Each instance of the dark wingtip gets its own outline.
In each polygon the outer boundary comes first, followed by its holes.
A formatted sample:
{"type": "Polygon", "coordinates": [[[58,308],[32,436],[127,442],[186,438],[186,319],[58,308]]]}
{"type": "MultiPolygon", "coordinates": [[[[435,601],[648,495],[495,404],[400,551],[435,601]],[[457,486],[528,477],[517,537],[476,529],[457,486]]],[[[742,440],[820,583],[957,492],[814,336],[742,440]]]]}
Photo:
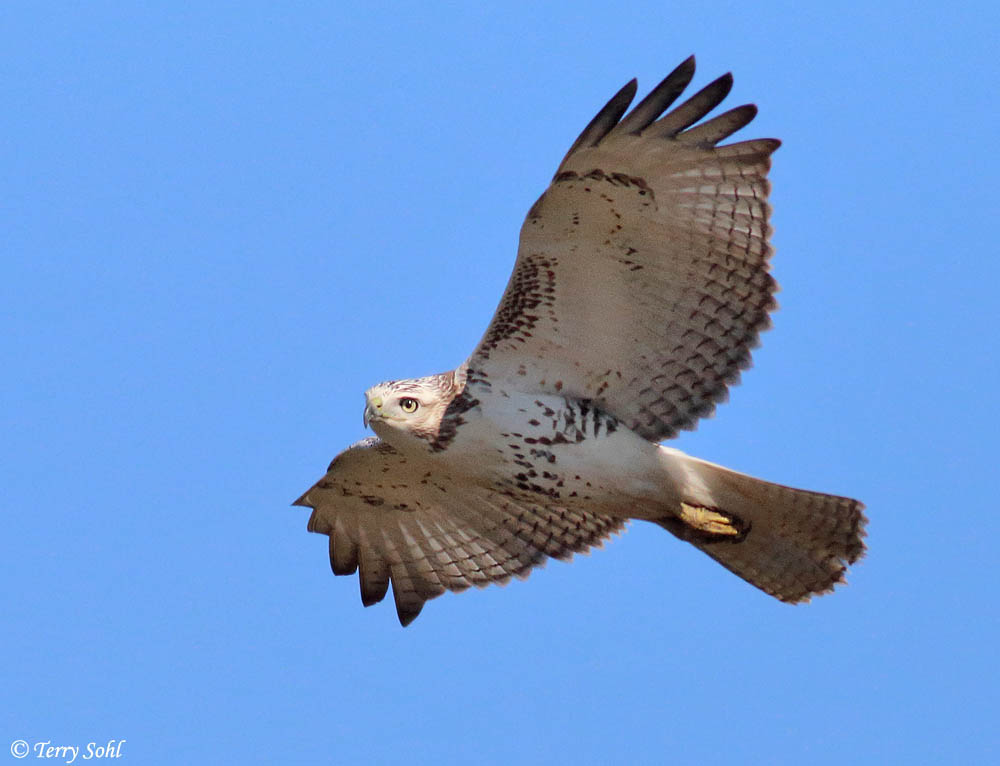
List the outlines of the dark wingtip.
{"type": "Polygon", "coordinates": [[[733,83],[733,75],[728,72],[711,82],[679,106],[659,119],[652,125],[657,134],[672,138],[704,117],[722,102],[731,91],[733,83]]]}
{"type": "Polygon", "coordinates": [[[663,114],[683,92],[691,82],[695,71],[693,57],[689,57],[658,83],[618,125],[615,130],[619,132],[638,135],[663,114]]]}
{"type": "Polygon", "coordinates": [[[721,141],[735,134],[751,122],[756,117],[758,110],[755,104],[743,104],[697,125],[677,135],[679,140],[700,145],[706,148],[714,147],[721,141]]]}
{"type": "Polygon", "coordinates": [[[366,588],[362,580],[361,593],[361,600],[364,607],[370,607],[382,601],[386,596],[388,588],[388,582],[383,589],[382,584],[368,588],[366,588]]]}
{"type": "Polygon", "coordinates": [[[423,606],[422,603],[419,607],[413,608],[401,608],[397,603],[397,616],[402,627],[407,627],[418,617],[422,610],[423,606]]]}
{"type": "Polygon", "coordinates": [[[638,86],[638,79],[634,77],[622,87],[608,103],[604,112],[606,118],[610,117],[609,123],[601,136],[597,139],[598,141],[612,129],[621,119],[635,98],[638,86]]]}
{"type": "Polygon", "coordinates": [[[720,103],[728,96],[732,89],[734,82],[734,78],[732,72],[727,72],[708,85],[704,90],[707,91],[711,88],[715,98],[715,102],[711,108],[715,108],[720,103]]]}
{"type": "Polygon", "coordinates": [[[596,145],[617,125],[633,100],[637,90],[637,79],[633,78],[621,88],[616,93],[602,108],[588,124],[572,145],[560,164],[560,169],[567,159],[579,149],[596,145]]]}

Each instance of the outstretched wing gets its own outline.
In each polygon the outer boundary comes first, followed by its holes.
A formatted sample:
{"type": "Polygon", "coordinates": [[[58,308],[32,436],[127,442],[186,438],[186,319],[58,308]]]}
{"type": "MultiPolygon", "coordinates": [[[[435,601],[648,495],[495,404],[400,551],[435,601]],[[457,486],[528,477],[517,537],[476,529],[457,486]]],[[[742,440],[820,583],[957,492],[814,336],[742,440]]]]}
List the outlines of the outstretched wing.
{"type": "Polygon", "coordinates": [[[723,100],[732,86],[731,74],[719,78],[668,114],[660,116],[690,82],[694,72],[693,56],[682,64],[621,120],[637,89],[634,79],[612,98],[574,143],[546,192],[531,209],[522,228],[518,256],[510,281],[488,330],[468,361],[471,383],[590,399],[650,440],[658,441],[694,426],[698,418],[710,415],[750,361],[750,350],[768,325],[776,285],[769,273],[769,156],[781,143],[773,138],[716,145],[752,120],[757,108],[743,105],[690,128],[723,100]]]}
{"type": "Polygon", "coordinates": [[[469,485],[411,457],[405,457],[379,438],[368,438],[353,445],[335,458],[324,477],[294,503],[314,509],[307,529],[330,536],[330,562],[335,575],[359,574],[362,601],[366,607],[383,600],[391,581],[399,620],[405,627],[417,617],[425,602],[448,590],[461,591],[473,585],[483,587],[491,583],[504,584],[514,577],[524,578],[548,557],[566,559],[597,544],[623,526],[623,520],[597,513],[577,511],[554,506],[524,505],[489,488],[469,485]]]}

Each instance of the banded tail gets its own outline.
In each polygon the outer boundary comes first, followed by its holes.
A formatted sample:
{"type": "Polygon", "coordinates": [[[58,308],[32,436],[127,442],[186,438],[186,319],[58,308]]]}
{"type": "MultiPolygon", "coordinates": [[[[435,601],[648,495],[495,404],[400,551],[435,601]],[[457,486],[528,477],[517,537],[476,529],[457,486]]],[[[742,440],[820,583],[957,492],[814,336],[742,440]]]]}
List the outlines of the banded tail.
{"type": "Polygon", "coordinates": [[[863,503],[849,498],[797,489],[768,482],[662,447],[664,462],[675,479],[683,479],[681,508],[655,522],[681,539],[691,543],[746,581],[784,602],[797,603],[833,590],[835,585],[844,582],[845,569],[864,555],[865,517],[863,503]]]}

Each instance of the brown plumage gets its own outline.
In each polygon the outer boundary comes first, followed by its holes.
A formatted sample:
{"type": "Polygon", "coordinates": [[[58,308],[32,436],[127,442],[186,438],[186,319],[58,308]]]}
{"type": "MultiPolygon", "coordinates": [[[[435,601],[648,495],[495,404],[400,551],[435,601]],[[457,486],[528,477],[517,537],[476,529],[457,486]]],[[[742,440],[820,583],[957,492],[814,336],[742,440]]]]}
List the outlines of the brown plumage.
{"type": "Polygon", "coordinates": [[[719,78],[669,112],[695,73],[693,57],[683,63],[626,115],[637,88],[634,80],[621,89],[586,127],[556,170],[552,183],[527,214],[513,272],[491,324],[466,363],[443,375],[385,383],[368,390],[365,420],[379,434],[340,453],[324,476],[295,503],[314,508],[308,529],[330,536],[330,562],[335,575],[358,574],[365,606],[383,599],[391,582],[399,619],[406,626],[428,601],[442,593],[523,577],[550,557],[563,559],[594,547],[633,518],[653,522],[702,550],[748,582],[783,601],[798,602],[830,590],[863,553],[864,517],[860,501],[771,484],[658,445],[712,413],[745,368],[774,307],[767,176],[777,139],[759,139],[718,145],[753,119],[757,107],[742,105],[699,123],[724,100],[733,83],[730,74],[719,78]]]}

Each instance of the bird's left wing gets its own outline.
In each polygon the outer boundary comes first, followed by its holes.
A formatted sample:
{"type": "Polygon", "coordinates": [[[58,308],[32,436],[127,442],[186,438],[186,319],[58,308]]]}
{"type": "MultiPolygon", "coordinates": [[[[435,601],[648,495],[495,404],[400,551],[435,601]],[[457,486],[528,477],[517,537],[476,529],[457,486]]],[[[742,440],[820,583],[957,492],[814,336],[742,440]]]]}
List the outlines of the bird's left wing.
{"type": "Polygon", "coordinates": [[[723,75],[664,116],[663,112],[688,84],[694,71],[693,57],[682,64],[622,119],[637,87],[632,80],[603,108],[572,146],[549,187],[526,216],[513,274],[489,328],[468,361],[470,384],[589,399],[646,438],[659,442],[710,414],[750,361],[750,350],[769,323],[775,284],[768,272],[769,244],[768,168],[778,140],[761,139],[718,145],[754,117],[757,108],[745,104],[694,126],[726,97],[733,80],[723,75]]]}
{"type": "Polygon", "coordinates": [[[330,562],[335,575],[359,574],[362,602],[367,607],[383,599],[391,582],[399,620],[405,626],[419,615],[424,602],[445,592],[508,582],[513,577],[524,578],[548,557],[566,559],[597,544],[623,526],[623,520],[597,513],[550,506],[525,504],[487,487],[469,484],[421,461],[403,455],[376,437],[356,443],[333,459],[326,475],[294,503],[314,509],[307,528],[330,536],[330,562]]]}

